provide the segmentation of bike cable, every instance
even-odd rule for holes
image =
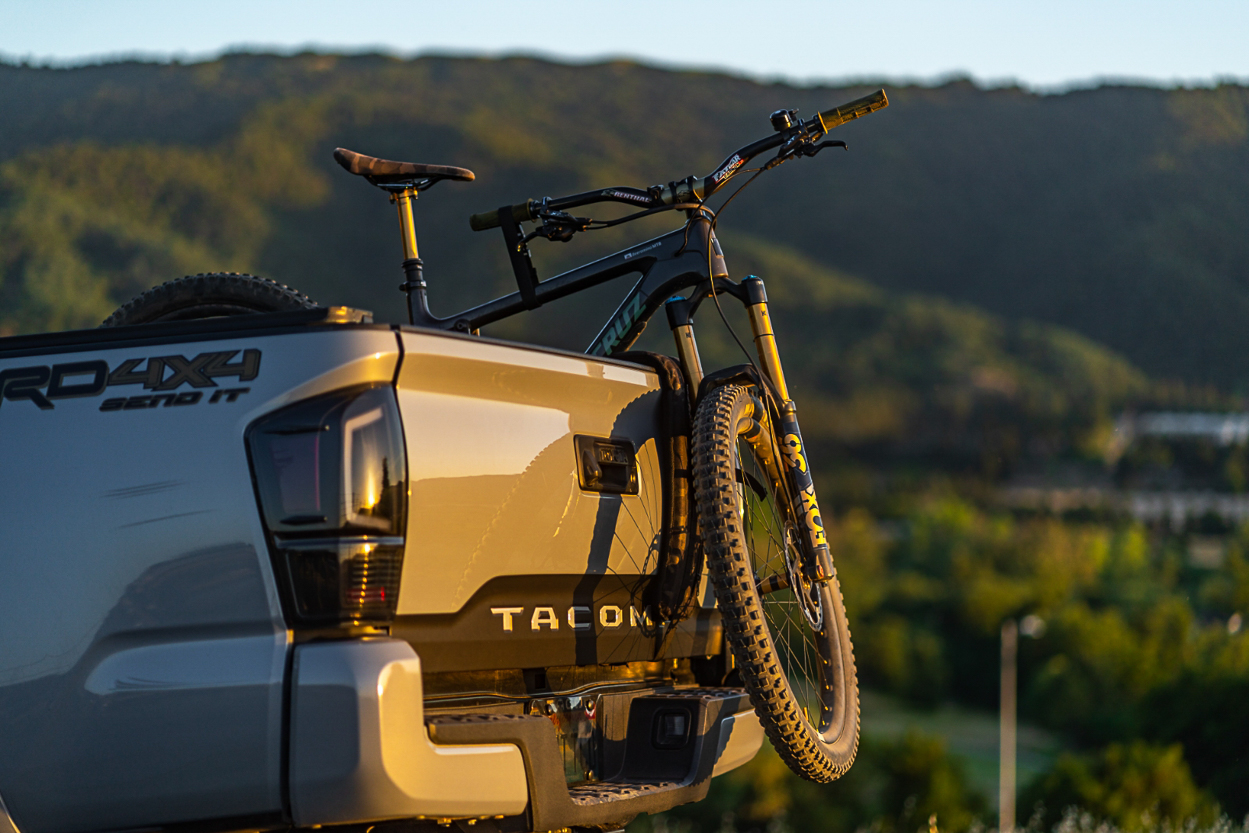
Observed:
[[[711,297],[714,302],[720,317],[729,333],[756,372],[762,374],[756,363],[754,358],[745,347],[727,317],[715,288],[714,271],[712,256],[712,246],[707,246],[707,267]],[[717,211],[704,210],[711,215],[709,233],[709,238],[713,235],[720,216],[724,210],[739,194],[765,171],[767,167],[761,167],[754,170],[752,176],[731,193]]]
[[[697,210],[703,207],[701,203],[677,203],[675,204],[662,206],[648,209],[608,221],[591,220],[585,230],[596,230],[608,228],[647,216],[673,210]]]

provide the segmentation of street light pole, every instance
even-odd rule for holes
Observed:
[[[1011,833],[1015,823],[1016,776],[1017,662],[1019,628],[1016,619],[1010,618],[1003,623],[1001,630],[1000,735],[999,794],[999,833]]]

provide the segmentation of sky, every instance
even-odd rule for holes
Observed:
[[[524,0],[173,0],[0,0],[0,54],[5,60],[70,65],[120,57],[197,60],[240,48],[280,51],[383,51],[408,57],[427,53],[499,55],[522,53],[578,62],[625,57],[663,66],[718,69],[758,78],[804,83],[865,78],[929,82],[966,74],[987,85],[1018,84],[1041,91],[1086,86],[1105,80],[1127,80],[1161,85],[1206,84],[1229,79],[1249,81],[1249,0],[921,0],[744,2],[740,0],[632,0],[628,2],[539,2]]]

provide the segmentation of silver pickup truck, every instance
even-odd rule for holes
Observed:
[[[732,665],[705,575],[690,611],[675,627],[662,627],[654,603],[664,511],[662,389],[655,371],[639,364],[404,326],[377,325],[356,310],[322,308],[0,339],[0,827],[34,833],[192,827],[197,831],[384,824],[507,830],[606,829],[705,795],[711,777],[750,760],[765,737],[743,689],[727,686]]]
[[[858,689],[848,622],[761,278],[730,281],[707,199],[740,173],[759,173],[846,143],[825,139],[831,129],[889,106],[883,90],[801,120],[792,109],[771,113],[772,134],[736,150],[711,173],[642,189],[624,186],[531,200],[470,217],[474,230],[501,229],[518,291],[444,319],[431,315],[411,204],[437,182],[474,180],[464,168],[387,160],[338,148],[339,165],[386,192],[399,209],[410,326],[378,325],[358,310],[321,306],[275,282],[231,273],[190,276],[144,292],[95,330],[0,338],[0,833],[175,829],[210,831],[390,825],[408,830],[452,826],[509,832],[618,828],[635,816],[703,798],[712,777],[752,759],[766,734],[794,773],[821,783],[850,768],[858,746]],[[480,338],[481,327],[608,281],[640,275],[584,354]],[[540,281],[527,242],[558,241],[660,212],[683,215],[682,228]],[[691,322],[699,303],[739,300],[750,321],[758,361],[703,374]],[[679,358],[628,351],[662,306]],[[630,205],[635,213],[609,221],[568,214],[602,202]],[[747,161],[776,152],[757,169]]]

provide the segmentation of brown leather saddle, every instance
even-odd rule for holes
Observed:
[[[387,160],[365,155],[343,148],[337,148],[334,152],[334,159],[350,173],[364,177],[371,183],[380,187],[393,186],[413,187],[422,192],[443,179],[467,182],[475,180],[473,172],[465,168]]]

